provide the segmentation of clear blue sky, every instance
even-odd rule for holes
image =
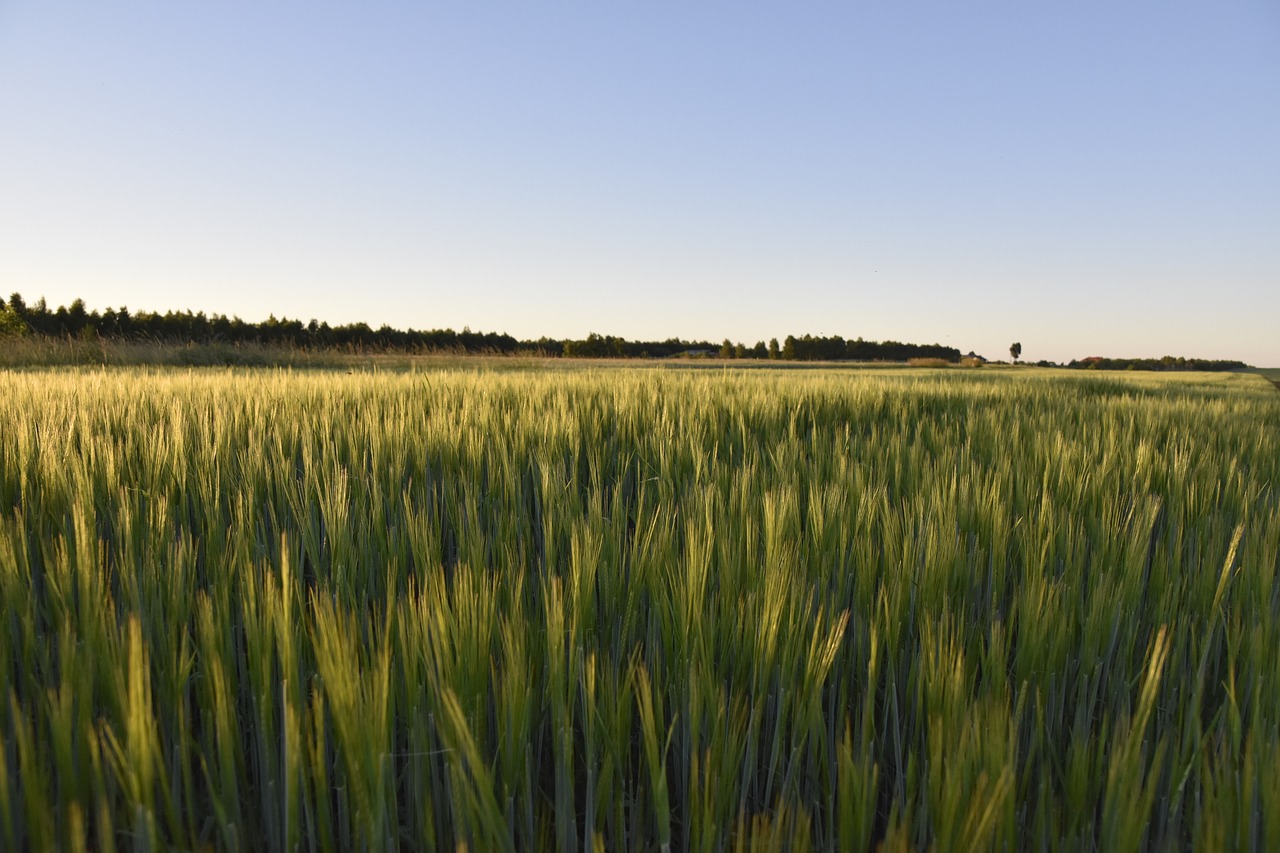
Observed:
[[[543,3],[111,2],[0,0],[0,290],[60,304],[81,296],[92,307],[205,310],[259,320],[269,315],[580,338],[591,331],[637,338],[765,339],[806,332],[945,343],[999,358],[1019,339],[1026,359],[1181,354],[1280,365],[1280,11],[1275,0],[1208,2],[547,2]]]

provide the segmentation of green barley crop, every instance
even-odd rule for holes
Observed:
[[[492,370],[482,366],[393,373],[101,370],[0,372],[0,849],[528,850],[1079,849],[1280,850],[1280,395],[1259,376],[1102,378],[1054,372],[586,370]]]

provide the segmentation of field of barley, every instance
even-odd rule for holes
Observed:
[[[1280,393],[1259,375],[1151,377],[1028,370],[859,370],[497,369],[477,364],[393,372],[111,369],[0,371],[0,849],[11,850],[847,850],[1280,850]]]

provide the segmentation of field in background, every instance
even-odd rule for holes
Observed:
[[[1258,368],[1253,371],[1266,378],[1279,387],[1280,387],[1280,368]]]
[[[491,369],[481,366],[396,372],[61,370],[0,373],[0,849],[456,849],[870,849],[1280,849],[1280,394],[1252,374],[1093,374],[1029,370],[813,370]]]

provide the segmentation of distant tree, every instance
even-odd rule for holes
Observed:
[[[781,355],[778,341],[776,337],[770,339],[767,351],[769,360],[770,359],[776,360],[781,358]]]
[[[584,341],[576,341],[568,340],[563,343],[563,353],[566,357],[589,358],[600,358],[621,357],[623,353],[622,349],[623,339],[613,336],[604,336],[592,331]],[[468,331],[464,330],[464,334],[459,337],[465,346],[466,340],[473,335]]]
[[[77,298],[71,304],[67,312],[67,331],[72,334],[78,335],[88,322],[88,313],[83,299]]]
[[[103,337],[113,338],[119,336],[119,326],[118,315],[111,307],[107,307],[102,313],[98,327],[99,334]]]
[[[723,359],[733,359],[736,355],[735,348],[732,342],[726,338],[722,343],[719,352],[719,357]]]
[[[792,335],[788,335],[784,342],[781,355],[782,360],[795,360],[798,358],[797,347],[797,339]]]
[[[751,357],[758,359],[765,359],[769,357],[769,353],[767,345],[762,341],[758,341],[755,346],[751,350]]]
[[[25,334],[28,330],[27,324],[19,313],[11,307],[5,304],[0,299],[0,339],[8,337],[17,337]]]
[[[735,358],[740,359],[744,359],[750,357],[746,346],[742,343],[737,343],[735,346]]]
[[[1014,361],[1016,364],[1022,353],[1022,346],[1020,342],[1016,342],[1011,345],[1009,350]]]

